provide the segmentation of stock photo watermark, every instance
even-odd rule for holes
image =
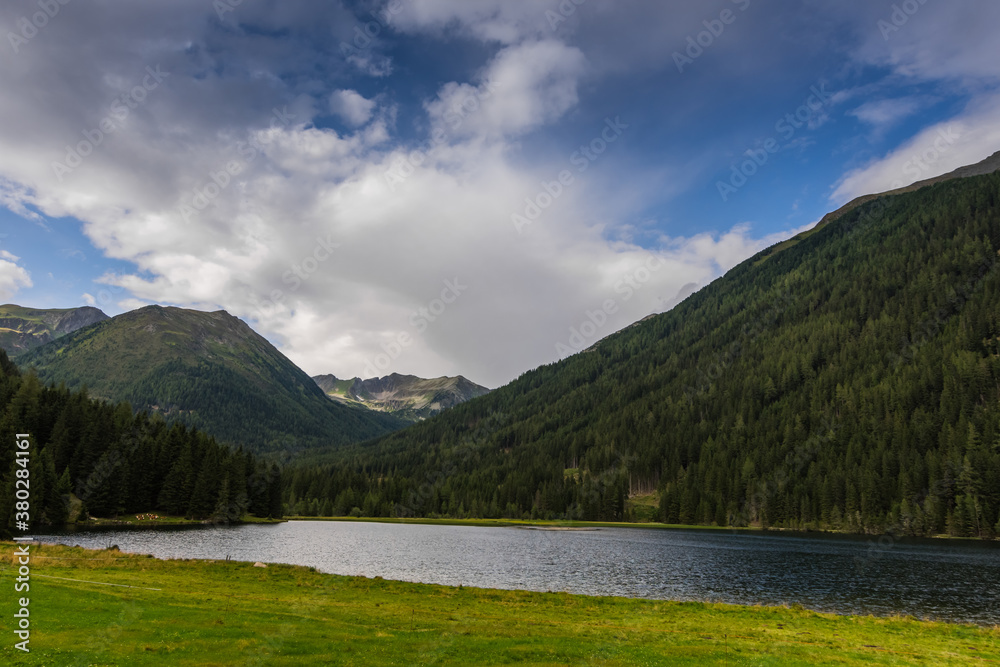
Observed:
[[[488,81],[474,92],[464,97],[462,101],[451,106],[443,115],[443,119],[449,130],[439,126],[432,130],[428,139],[422,146],[410,151],[395,160],[390,168],[385,171],[384,180],[390,191],[395,192],[398,185],[403,183],[430,158],[436,157],[440,150],[447,145],[449,136],[458,131],[469,117],[482,109],[482,103],[495,95],[500,85],[494,81]]]
[[[675,51],[672,56],[679,73],[683,74],[685,68],[691,65],[716,43],[725,31],[727,27],[735,23],[739,14],[728,8],[721,11],[718,18],[705,19],[702,23],[706,29],[694,35],[688,35],[687,40],[687,45],[683,52]],[[740,12],[745,12],[751,4],[751,0],[731,0],[732,4],[737,5]]]
[[[568,168],[560,171],[553,180],[540,182],[541,188],[535,196],[526,198],[524,207],[520,213],[516,212],[511,214],[511,221],[518,234],[522,234],[523,228],[532,224],[570,187],[576,182],[576,178]],[[620,121],[620,115],[613,119],[606,117],[603,129],[589,142],[582,145],[570,155],[569,161],[578,173],[584,173],[604,154],[610,145],[617,141],[630,125]]]
[[[370,12],[374,19],[355,26],[353,32],[352,43],[341,41],[339,45],[340,53],[348,60],[358,57],[362,51],[367,50],[372,44],[374,39],[390,26],[394,17],[402,11],[409,0],[390,0],[382,10]]]
[[[573,16],[579,7],[586,3],[588,0],[561,0],[558,5],[555,11],[550,9],[545,11],[545,17],[551,31],[555,31],[559,25],[563,23]]]
[[[666,264],[661,258],[651,255],[641,266],[623,276],[614,286],[615,293],[621,295],[619,303],[618,297],[606,299],[597,309],[585,311],[585,317],[579,325],[570,327],[567,343],[560,341],[555,344],[556,353],[562,358],[585,349],[590,341],[597,336],[612,316],[619,312],[620,305],[628,302],[647,283],[652,279],[653,274]]]
[[[242,160],[231,160],[217,170],[210,170],[206,182],[194,188],[178,208],[178,212],[186,223],[190,223],[195,215],[204,210],[225,190],[234,182],[235,177],[242,173],[264,152],[266,146],[272,140],[268,137],[268,131],[250,131],[246,140],[238,142],[235,147]],[[287,127],[296,116],[288,112],[287,107],[281,109],[273,108],[268,130]]]
[[[459,277],[442,281],[444,286],[438,297],[412,312],[409,318],[409,322],[417,336],[424,332],[443,315],[450,305],[456,302],[469,286],[462,283]],[[384,371],[391,367],[392,363],[400,357],[404,350],[412,346],[415,341],[415,336],[407,331],[400,331],[393,340],[380,344],[383,352],[377,354],[366,363],[363,373],[368,377],[363,379],[379,377],[379,373]]]
[[[332,235],[327,235],[326,239],[318,236],[313,250],[300,260],[290,264],[288,269],[282,275],[282,282],[289,287],[290,292],[295,292],[318,271],[322,264],[329,260],[342,245],[332,240]],[[279,288],[274,288],[263,300],[255,293],[250,293],[250,300],[255,305],[255,317],[258,321],[278,314],[287,295],[285,291]]]
[[[23,16],[15,22],[18,32],[9,31],[7,37],[15,54],[49,24],[60,12],[63,7],[69,4],[72,0],[37,0],[36,3],[40,10],[28,16]]]
[[[946,128],[938,130],[937,135],[929,148],[911,155],[903,166],[902,173],[915,181],[927,178],[932,170],[934,164],[938,162],[961,137],[960,133],[956,131],[952,125]],[[904,186],[904,181],[897,179],[892,183],[891,188],[896,189]]]
[[[893,4],[891,14],[886,18],[878,20],[877,26],[885,41],[889,41],[890,37],[895,33],[900,31],[919,10],[926,4],[928,0],[906,0],[899,4]]]
[[[131,112],[143,104],[151,92],[157,89],[171,73],[161,71],[159,65],[146,67],[146,74],[140,83],[114,99],[109,106],[110,112],[98,122],[96,127],[82,131],[83,139],[75,145],[67,145],[63,162],[54,161],[51,166],[55,175],[61,183],[65,176],[71,173],[82,164],[87,157],[111,135],[124,125]]]
[[[738,191],[770,161],[771,157],[779,152],[783,147],[779,140],[790,142],[800,129],[809,125],[832,103],[833,94],[826,90],[826,83],[817,83],[810,88],[810,94],[799,107],[778,119],[774,126],[777,136],[771,136],[758,143],[757,147],[748,149],[741,154],[742,161],[738,161],[732,165],[730,177],[727,181],[717,181],[716,186],[723,202],[728,202],[729,198]]]

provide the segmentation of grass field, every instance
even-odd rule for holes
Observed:
[[[997,664],[1000,660],[1000,630],[926,622],[905,618],[838,617],[799,609],[731,606],[448,587],[321,574],[307,567],[269,564],[265,569],[234,561],[159,560],[145,556],[54,545],[31,546],[30,655],[15,649],[11,624],[20,593],[14,593],[14,543],[1,543],[3,642],[0,664],[49,665],[496,665],[768,665],[801,664],[858,665],[921,665]]]

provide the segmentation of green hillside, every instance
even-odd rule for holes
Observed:
[[[362,514],[615,519],[627,517],[629,496],[657,497],[659,518],[670,523],[757,525],[913,534],[991,535],[1000,528],[1000,310],[1000,174],[947,181],[917,191],[866,202],[776,254],[761,252],[671,310],[606,338],[588,351],[526,373],[509,385],[371,445],[334,452],[290,473],[285,498],[303,507],[330,506],[334,514],[357,508]]]
[[[6,351],[8,355],[14,356],[43,345],[80,328],[108,319],[108,316],[97,308],[87,307],[68,309],[33,309],[12,304],[0,305],[0,348]]]
[[[210,313],[156,306],[151,306],[117,316],[98,325],[75,332],[18,358],[22,368],[34,368],[43,382],[64,383],[71,389],[86,386],[92,396],[109,400],[130,402],[135,408],[152,410],[172,419],[199,428],[225,442],[242,445],[257,451],[279,450],[291,455],[303,448],[343,444],[382,435],[403,424],[391,416],[338,405],[326,398],[315,382],[242,321],[223,311]]]
[[[248,512],[262,516],[281,517],[281,480],[279,467],[259,461],[251,454],[223,446],[204,434],[180,425],[168,426],[162,418],[134,412],[128,404],[110,404],[89,398],[85,393],[43,386],[32,374],[24,376],[0,349],[0,455],[5,462],[0,479],[0,538],[35,530],[41,527],[85,519],[88,513],[96,517],[113,518],[137,512],[161,512],[221,522],[240,521]],[[23,489],[29,489],[30,501],[25,501]]]

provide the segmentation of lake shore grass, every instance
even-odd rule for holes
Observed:
[[[720,664],[952,665],[1000,662],[1000,630],[911,619],[837,616],[788,607],[745,607],[707,603],[686,603],[440,586],[323,574],[306,567],[270,564],[265,569],[243,561],[161,560],[149,556],[37,543],[30,546],[30,654],[14,649],[14,634],[7,631],[0,652],[0,663],[31,665],[292,665],[315,664],[372,665],[489,665],[515,662],[526,665],[703,665]],[[14,542],[3,542],[2,617],[12,620],[18,595],[13,592],[17,567]]]
[[[92,528],[145,528],[187,526],[201,526],[219,524],[219,521],[186,518],[182,516],[164,515],[152,513],[144,513],[136,515],[123,515],[116,518],[94,517],[65,524],[65,527],[71,527],[80,530]],[[245,514],[239,521],[224,523],[228,524],[262,524],[283,523],[288,519],[263,518]]]

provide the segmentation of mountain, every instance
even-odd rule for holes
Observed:
[[[674,523],[771,526],[906,535],[993,536],[1000,529],[1000,177],[997,173],[943,181],[908,193],[885,195],[863,203],[777,252],[772,247],[747,260],[670,310],[605,338],[588,351],[526,373],[512,383],[374,443],[333,452],[288,472],[291,489],[323,489],[317,504],[378,515],[433,515],[621,519],[646,515]]]
[[[382,435],[405,424],[392,416],[340,405],[330,401],[308,376],[242,321],[221,310],[211,313],[151,305],[74,332],[19,357],[18,362],[23,368],[34,368],[43,382],[65,383],[70,389],[86,386],[91,396],[113,401],[128,401],[136,408],[147,409],[201,429],[223,441],[246,446],[256,451],[281,450],[287,452],[322,445],[341,445]]]
[[[814,227],[770,248],[758,256],[758,261],[762,261],[775,253],[784,249],[817,232],[828,224],[838,219],[862,205],[886,197],[914,192],[932,185],[958,179],[990,174],[1000,171],[1000,150],[989,157],[974,165],[963,166],[949,173],[914,183],[904,187],[877,194],[863,195],[852,200],[840,208],[826,215]]]
[[[11,304],[0,305],[0,347],[13,357],[52,341],[76,330],[107,319],[107,315],[97,308],[87,307],[68,309],[33,309]]]
[[[463,402],[488,393],[489,389],[476,384],[461,376],[425,379],[414,376],[394,374],[380,378],[341,380],[331,374],[312,377],[318,386],[333,400],[391,414],[407,421],[420,421]]]
[[[28,525],[18,532],[75,521],[90,514],[107,518],[140,512],[160,512],[225,523],[241,520],[247,513],[278,518],[282,515],[280,470],[276,464],[257,460],[252,454],[220,445],[214,439],[179,424],[168,427],[160,416],[134,413],[128,404],[111,404],[89,398],[82,392],[43,386],[33,374],[22,374],[0,349],[0,422],[8,431],[0,444],[0,456],[18,462],[30,472],[30,512],[23,512]],[[0,512],[10,513],[24,509],[24,494],[16,492],[19,487],[27,488],[29,479],[15,486],[16,465],[11,467],[0,489]],[[14,521],[0,523],[0,537],[10,540]],[[30,451],[30,457],[15,458],[15,451]],[[15,438],[14,423],[17,431],[29,434]]]

